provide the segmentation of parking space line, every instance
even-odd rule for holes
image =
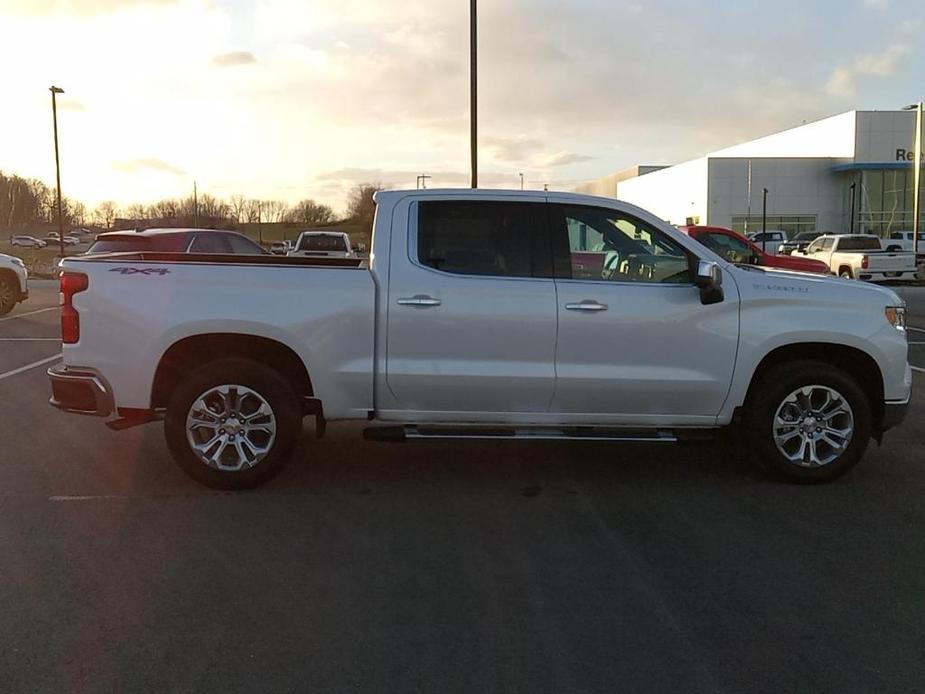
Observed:
[[[0,319],[0,323],[21,318],[46,312],[53,311],[57,311],[61,309],[58,305],[54,307],[40,309],[33,311],[5,317]]]
[[[909,330],[915,332],[920,332],[925,333],[925,329],[921,329],[907,326],[907,330]]]
[[[0,381],[49,363],[59,360],[63,358],[63,353],[58,354],[53,356],[13,370],[0,374]]]
[[[912,366],[910,367],[913,371],[925,374],[925,368],[915,367],[917,366]]]
[[[62,338],[0,338],[0,342],[60,342]],[[915,344],[914,342],[909,344]]]

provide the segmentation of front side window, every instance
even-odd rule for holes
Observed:
[[[821,250],[825,251],[829,251],[833,249],[835,244],[835,238],[830,237],[822,240],[821,246]]]
[[[572,279],[624,282],[661,283],[688,283],[692,281],[691,260],[685,249],[666,234],[642,221],[614,210],[580,206],[560,206],[552,215],[552,229],[557,238],[567,237],[569,262],[564,274]]]
[[[740,239],[725,234],[714,232],[708,232],[697,237],[697,240],[711,250],[730,262],[738,264],[747,264],[751,260],[753,252],[746,242]]]
[[[483,201],[425,201],[419,203],[417,242],[417,257],[420,264],[441,271],[455,274],[508,277],[550,277],[551,255],[544,224],[544,203],[487,202]]]

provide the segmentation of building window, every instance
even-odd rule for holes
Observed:
[[[801,232],[811,232],[817,230],[817,215],[768,215],[766,221],[766,229],[771,230],[781,230],[790,238]],[[732,229],[740,233],[754,234],[761,232],[763,223],[762,215],[732,215]]]

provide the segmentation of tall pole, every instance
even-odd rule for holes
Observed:
[[[199,218],[198,197],[198,193],[196,181],[194,181],[194,227],[199,228]]]
[[[920,201],[921,189],[921,178],[923,150],[923,135],[922,131],[923,123],[923,107],[925,107],[925,103],[920,101],[917,106],[915,149],[915,160],[914,165],[915,169],[914,180],[913,211],[913,252],[917,257],[919,245],[918,245],[920,225],[921,205]]]
[[[520,190],[523,191],[524,189],[524,175],[525,174],[521,173],[519,174],[520,180]]]
[[[62,200],[60,170],[58,136],[56,110],[56,95],[60,93],[64,93],[64,90],[55,86],[50,86],[50,90],[52,97],[54,140],[55,150],[56,175],[57,197],[57,209],[59,236],[59,248],[61,257],[65,257],[62,205]]]
[[[470,124],[471,188],[478,188],[478,126],[477,119],[478,115],[477,100],[478,82],[477,59],[477,0],[470,0]]]
[[[854,235],[855,221],[855,209],[856,193],[857,183],[853,182],[850,186],[851,193],[850,214],[850,234]]]
[[[767,229],[767,205],[768,189],[764,187],[763,192],[762,224],[762,251],[766,253]]]

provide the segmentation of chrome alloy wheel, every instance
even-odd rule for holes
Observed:
[[[786,397],[779,406],[774,418],[773,435],[778,451],[790,462],[801,467],[814,468],[825,466],[833,462],[843,454],[850,444],[854,433],[854,414],[850,405],[842,395],[830,387],[819,385],[801,387]]]
[[[193,451],[204,464],[217,470],[233,472],[254,467],[267,456],[275,440],[277,430],[276,417],[268,402],[259,393],[240,385],[219,385],[211,388],[196,399],[190,409],[186,421],[187,440]]]

